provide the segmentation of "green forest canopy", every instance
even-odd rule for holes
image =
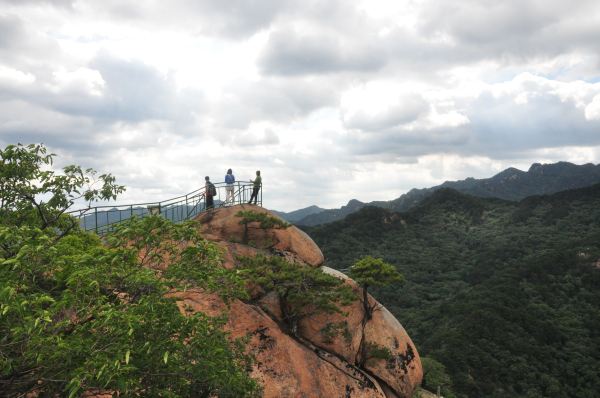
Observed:
[[[397,213],[374,207],[365,208],[341,221],[306,229],[323,251],[330,267],[340,269],[346,268],[366,253],[396,265],[407,282],[373,290],[376,297],[401,321],[413,339],[421,354],[442,363],[450,375],[457,396],[465,397],[596,397],[600,388],[600,271],[600,184],[592,187],[563,192],[549,196],[530,197],[518,203],[499,200],[474,198],[448,189],[439,191],[409,212]]]

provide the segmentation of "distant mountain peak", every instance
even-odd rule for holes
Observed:
[[[339,209],[332,209],[309,215],[297,221],[298,225],[317,225],[339,220],[356,211],[366,206],[377,206],[397,211],[405,211],[412,208],[437,191],[443,188],[450,188],[461,193],[477,197],[492,198],[515,201],[534,195],[552,194],[561,191],[589,186],[600,183],[600,165],[589,164],[579,165],[564,161],[549,164],[535,163],[531,165],[527,171],[520,170],[514,167],[510,167],[489,178],[477,179],[472,177],[457,181],[447,181],[440,185],[429,188],[413,189],[391,201],[382,201],[366,203],[353,199]],[[436,199],[458,199],[455,193],[441,193]]]
[[[542,164],[540,163],[533,163],[528,170],[528,172],[535,172],[543,168]]]
[[[356,199],[352,199],[343,207],[352,208],[358,207],[362,207],[366,204]]]

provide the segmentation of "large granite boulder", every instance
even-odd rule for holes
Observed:
[[[278,324],[259,307],[236,300],[230,304],[229,308],[215,295],[194,289],[183,292],[173,292],[169,296],[175,298],[182,313],[189,314],[199,311],[212,316],[220,315],[225,312],[228,316],[226,327],[232,339],[245,337],[249,339],[247,345],[248,351],[256,358],[251,375],[263,385],[263,396],[275,398],[309,397],[333,397],[382,398],[387,397],[378,383],[359,371],[346,367],[343,361],[323,351],[313,350],[282,331]]]
[[[366,322],[360,299],[362,295],[361,288],[344,274],[326,267],[320,267],[322,271],[344,280],[353,290],[357,298],[355,302],[342,308],[341,314],[320,314],[301,320],[297,336],[288,335],[282,325],[277,294],[257,289],[252,293],[252,302],[233,301],[228,307],[215,295],[196,289],[172,293],[184,315],[198,311],[214,316],[227,313],[228,319],[226,327],[232,339],[243,337],[248,339],[247,349],[256,359],[251,375],[262,383],[265,397],[410,397],[422,378],[422,369],[418,352],[410,338],[397,319],[369,295],[368,299],[376,308],[371,319]],[[300,266],[319,267],[324,260],[321,250],[304,232],[292,226],[286,228],[264,229],[257,223],[251,223],[246,231],[237,213],[242,210],[251,210],[277,217],[266,209],[250,205],[241,205],[217,209],[199,215],[196,219],[200,233],[207,239],[216,243],[223,249],[223,266],[232,269],[237,266],[237,256],[253,256],[257,254],[282,256]],[[369,358],[369,350],[374,348],[384,349],[389,355],[385,358]]]
[[[205,238],[211,241],[222,242],[245,243],[245,245],[260,250],[276,251],[292,259],[315,267],[319,266],[325,261],[320,249],[308,235],[296,227],[264,229],[260,227],[258,222],[249,223],[247,233],[244,225],[240,224],[241,218],[236,214],[241,211],[252,211],[266,214],[284,221],[274,214],[264,208],[252,205],[238,205],[230,207],[219,208],[203,213],[196,217],[200,231]]]
[[[320,267],[324,272],[344,280],[355,293],[357,300],[347,306],[341,307],[342,313],[321,314],[304,319],[300,322],[299,335],[316,346],[345,359],[349,364],[360,365],[401,396],[411,396],[414,388],[420,384],[423,374],[419,355],[414,344],[403,327],[393,315],[370,295],[368,295],[369,304],[375,307],[372,318],[366,321],[362,303],[358,298],[362,297],[362,290],[353,280],[340,272],[327,267]],[[281,320],[277,296],[271,293],[262,297],[258,303],[274,317]],[[370,358],[368,349],[383,348],[389,352],[389,359]]]

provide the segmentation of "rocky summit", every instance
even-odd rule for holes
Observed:
[[[259,207],[248,205],[238,205],[201,214],[195,220],[203,236],[223,248],[224,256],[223,267],[237,268],[239,256],[282,256],[299,267],[313,267],[344,280],[358,299],[351,304],[342,307],[342,313],[330,314],[323,313],[305,318],[300,323],[297,333],[291,334],[282,327],[279,298],[274,292],[257,290],[248,301],[236,300],[226,304],[216,295],[196,289],[174,292],[169,295],[175,298],[182,313],[188,315],[199,311],[211,316],[226,315],[228,320],[225,328],[233,339],[244,338],[248,341],[247,350],[255,359],[251,375],[262,384],[264,397],[410,397],[421,381],[423,373],[419,355],[413,342],[397,319],[371,296],[367,298],[376,308],[371,319],[364,323],[360,289],[354,281],[338,272],[323,266],[324,259],[321,251],[308,235],[294,226],[282,228],[266,228],[256,221],[243,225],[240,221],[239,211],[249,211],[275,217],[273,213]],[[360,358],[366,347],[379,347],[388,353],[387,358]],[[330,324],[347,324],[345,332],[329,336],[322,331]]]

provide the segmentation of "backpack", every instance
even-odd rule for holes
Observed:
[[[216,196],[217,194],[216,188],[214,184],[213,183],[209,183],[208,192],[209,196]]]

